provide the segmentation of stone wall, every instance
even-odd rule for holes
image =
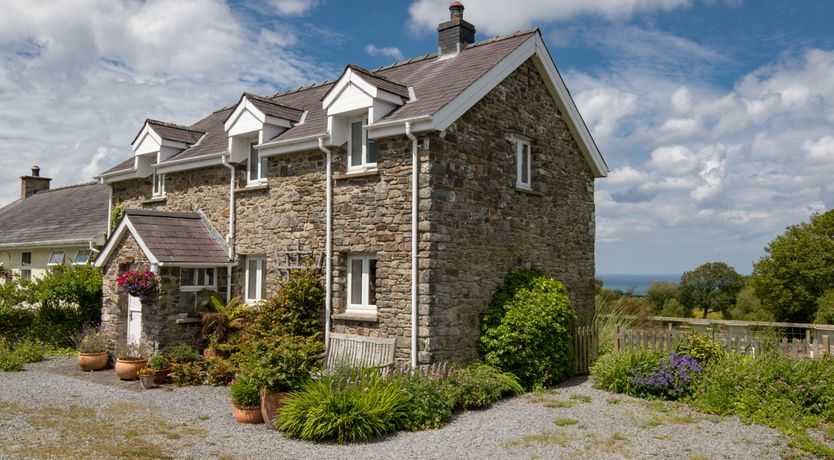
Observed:
[[[120,273],[130,268],[145,270],[150,268],[150,262],[144,254],[132,235],[127,234],[112,255],[110,259],[104,267],[103,278],[103,300],[101,329],[108,339],[117,344],[126,340],[127,326],[128,295],[120,291],[116,285],[116,279]]]
[[[589,321],[593,311],[594,279],[594,180],[593,175],[533,63],[527,61],[443,133],[429,135],[429,161],[422,167],[431,173],[431,190],[421,189],[421,209],[426,209],[427,220],[421,227],[421,245],[429,245],[430,256],[427,288],[430,293],[430,328],[422,360],[437,361],[444,360],[465,361],[476,357],[476,345],[479,334],[479,315],[510,268],[518,266],[536,266],[564,283],[581,321]],[[533,192],[516,189],[516,146],[514,134],[531,139]]]

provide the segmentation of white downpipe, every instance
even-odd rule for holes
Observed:
[[[229,209],[229,227],[226,237],[226,241],[228,248],[228,254],[229,260],[234,260],[235,255],[234,248],[235,213],[235,167],[227,162],[227,155],[222,155],[221,158],[222,164],[230,170],[230,186]],[[232,265],[227,265],[227,293],[226,300],[228,303],[231,299],[232,272]]]
[[[326,156],[326,231],[325,254],[325,285],[326,289],[325,312],[325,345],[329,346],[330,327],[331,317],[332,287],[332,158],[331,151],[324,146],[324,136],[318,136],[318,147]]]
[[[113,205],[113,186],[108,184],[109,193],[108,202],[108,211],[106,231],[106,237],[109,238],[111,233],[111,224]],[[102,184],[104,184],[104,179],[101,179]]]
[[[411,286],[411,360],[412,369],[417,367],[417,361],[418,342],[417,338],[418,332],[418,243],[417,239],[418,235],[417,225],[418,223],[418,197],[419,175],[419,163],[417,138],[411,132],[411,122],[405,122],[405,134],[412,142],[412,172],[413,176],[412,187],[412,197],[411,236],[412,243],[411,254],[412,275]]]

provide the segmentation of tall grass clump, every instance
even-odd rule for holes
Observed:
[[[633,377],[638,374],[647,374],[655,371],[667,354],[641,350],[630,350],[623,352],[606,354],[599,357],[591,367],[591,374],[597,388],[611,392],[638,396],[640,386]]]
[[[369,440],[380,435],[397,430],[404,426],[407,419],[408,397],[398,384],[384,380],[377,372],[367,371],[360,378],[346,379],[326,377],[306,383],[301,390],[288,396],[285,404],[275,421],[276,426],[287,435],[306,440],[334,440],[340,443]]]

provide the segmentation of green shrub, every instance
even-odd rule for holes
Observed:
[[[817,300],[817,310],[814,319],[814,323],[819,324],[834,324],[834,290],[827,290]]]
[[[314,269],[292,270],[287,280],[273,297],[259,307],[259,311],[256,321],[258,335],[267,336],[285,335],[294,336],[311,336],[319,333],[322,329],[320,318],[324,309],[325,293],[321,283],[321,273]]]
[[[834,457],[834,449],[827,447],[807,434],[807,429],[825,423],[834,422],[834,356],[826,355],[812,359],[792,359],[775,351],[756,356],[729,354],[717,358],[708,364],[689,401],[696,409],[710,413],[738,415],[743,421],[762,424],[778,429],[793,438],[792,445],[822,457]]]
[[[239,407],[247,407],[258,406],[260,403],[260,391],[256,383],[248,376],[244,374],[236,378],[232,383],[230,387],[230,394],[232,403]]]
[[[624,352],[610,353],[599,357],[591,367],[591,374],[594,380],[594,387],[607,391],[635,396],[639,394],[639,386],[633,380],[635,373],[633,369],[637,369],[639,374],[647,374],[657,369],[660,361],[664,358],[666,354],[640,350],[633,350]]]
[[[182,364],[187,363],[192,363],[200,359],[200,355],[193,346],[185,343],[180,343],[169,349],[165,354],[171,362]]]
[[[19,343],[14,346],[13,353],[19,357],[24,363],[42,362],[48,350],[46,345],[39,341],[26,340]]]
[[[275,421],[276,426],[287,435],[307,440],[335,440],[341,443],[355,441],[366,441],[405,426],[408,415],[408,396],[397,383],[384,381],[376,372],[369,372],[362,379],[347,381],[339,381],[328,377],[306,383],[301,390],[288,396],[284,406]]]
[[[504,284],[497,291],[490,304],[481,315],[481,336],[478,343],[485,363],[506,372],[514,373],[525,388],[551,385],[566,378],[571,374],[573,365],[572,337],[575,315],[570,306],[566,290],[561,283],[548,277],[536,269],[513,269],[508,273]]]
[[[448,423],[456,404],[457,389],[450,382],[448,378],[449,368],[445,365],[434,364],[430,366],[423,366],[415,371],[409,368],[399,369],[386,377],[391,383],[399,385],[408,397],[407,417],[403,422],[403,429],[414,431],[440,428]]]
[[[171,377],[173,382],[178,386],[185,386],[202,385],[206,379],[202,361],[193,361],[195,362],[175,363],[171,365]]]
[[[714,340],[706,334],[692,333],[688,337],[686,347],[679,343],[677,352],[681,354],[689,354],[701,363],[706,363],[724,354],[721,344]]]
[[[269,392],[281,392],[298,390],[310,378],[311,372],[315,371],[319,364],[316,358],[324,349],[324,345],[317,336],[305,337],[277,336],[279,337],[266,337],[246,343],[241,355],[245,360],[242,366],[243,371],[251,376],[261,388]]]
[[[164,355],[158,354],[149,359],[148,367],[155,370],[164,370],[169,368],[169,363],[167,358]]]
[[[228,385],[233,379],[238,370],[230,361],[220,357],[215,356],[206,358],[205,361],[206,383],[210,385]]]
[[[15,372],[22,371],[25,363],[17,354],[8,351],[4,351],[0,350],[0,372]]]
[[[464,409],[478,409],[488,407],[505,395],[517,395],[524,392],[516,376],[508,372],[503,372],[493,367],[482,364],[474,364],[466,368],[453,370],[449,376],[448,381],[455,390],[455,406]]]

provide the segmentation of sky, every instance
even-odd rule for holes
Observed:
[[[677,274],[711,261],[724,261],[747,275],[769,241],[791,226],[834,206],[834,38],[830,23],[834,6],[829,0],[467,0],[464,18],[476,25],[478,40],[537,26],[611,170],[609,176],[596,182],[597,273]],[[448,18],[448,0],[375,1],[291,0],[78,0],[32,1],[0,0],[0,195],[0,205],[18,198],[20,177],[36,164],[55,187],[87,181],[130,155],[130,143],[146,117],[189,125],[217,108],[235,103],[244,90],[265,95],[336,77],[347,63],[373,68],[437,50],[436,24]]]

